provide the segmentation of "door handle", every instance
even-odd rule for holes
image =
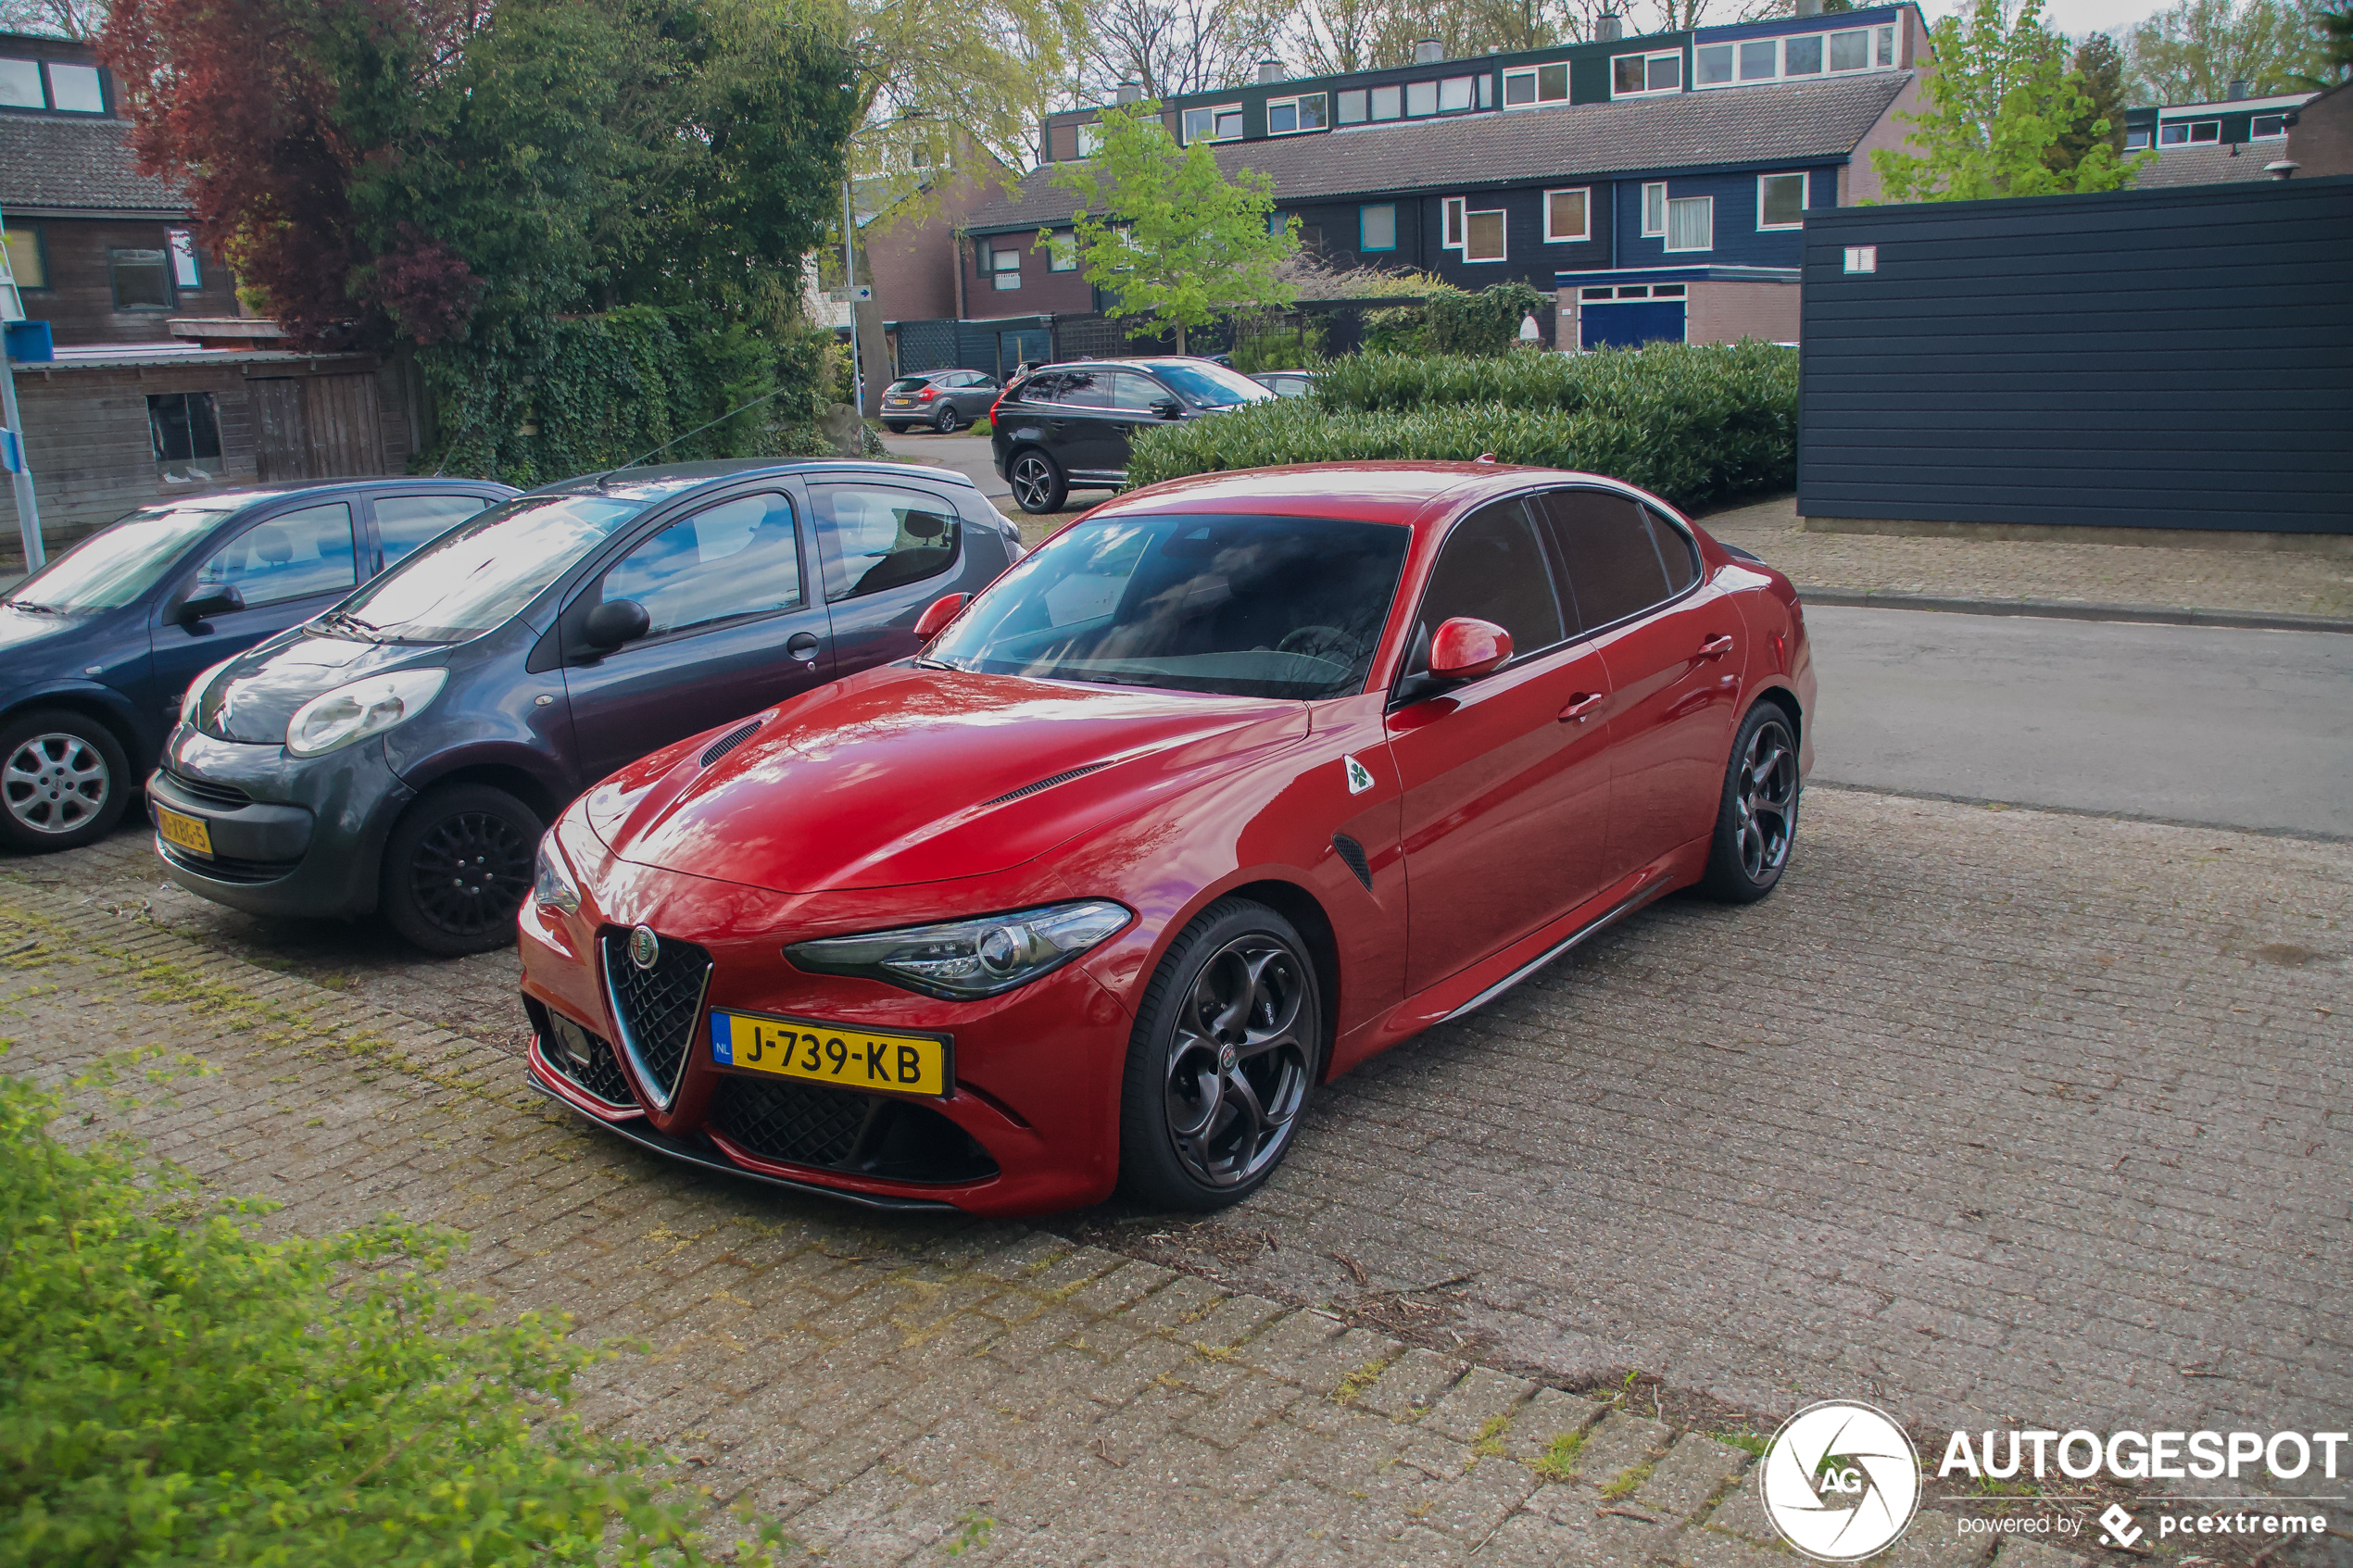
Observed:
[[[1712,659],[1720,658],[1731,651],[1734,646],[1734,638],[1729,634],[1719,634],[1703,643],[1697,656],[1703,659]]]
[[[1578,694],[1560,712],[1558,718],[1560,721],[1582,723],[1604,701],[1605,694]]]
[[[813,661],[820,647],[820,641],[814,634],[801,631],[789,637],[786,645],[786,650],[791,658],[805,662]]]

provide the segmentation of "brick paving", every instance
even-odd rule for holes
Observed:
[[[11,1070],[62,1073],[112,1043],[170,1041],[218,1068],[142,1118],[158,1148],[223,1188],[286,1201],[278,1222],[316,1230],[390,1209],[472,1232],[463,1277],[514,1306],[568,1310],[587,1335],[643,1335],[653,1353],[607,1363],[584,1408],[680,1454],[721,1501],[749,1498],[829,1562],[1068,1563],[1781,1563],[1729,1424],[1678,1411],[1782,1413],[1817,1396],[1872,1397],[1910,1424],[2337,1426],[2353,1396],[2343,1295],[2353,1263],[2347,1165],[2353,1149],[2353,858],[2342,846],[1818,790],[1784,889],[1750,910],[1669,900],[1476,1015],[1385,1056],[1322,1096],[1286,1171],[1252,1204],[1203,1223],[1111,1209],[1033,1227],[880,1218],[669,1167],[547,1110],[521,1084],[510,954],[446,966],[409,957],[371,929],[285,929],[161,893],[136,838],[0,869],[0,1001]],[[1947,1500],[1891,1557],[1959,1568],[1988,1551]],[[2345,1537],[2276,1563],[2353,1560]],[[2002,1568],[2050,1550],[2013,1542]]]

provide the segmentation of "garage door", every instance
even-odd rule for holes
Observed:
[[[1685,302],[1680,285],[1591,287],[1579,291],[1579,339],[1582,349],[1591,350],[1606,346],[1633,347],[1655,341],[1685,342]]]

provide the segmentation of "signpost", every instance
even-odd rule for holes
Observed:
[[[6,433],[0,445],[12,483],[27,571],[38,571],[45,563],[32,480],[25,452],[23,426],[15,389],[11,357],[0,347],[0,429]],[[6,246],[0,245],[0,322],[12,323],[25,320],[20,297]]]

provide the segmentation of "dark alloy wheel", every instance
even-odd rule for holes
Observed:
[[[91,843],[110,831],[121,815],[132,787],[130,766],[120,743],[105,725],[76,712],[48,709],[25,714],[0,729],[0,837],[17,848],[36,852],[62,850]]]
[[[952,434],[959,427],[959,414],[952,401],[943,401],[937,412],[933,423],[937,432],[942,434]]]
[[[1710,895],[1730,902],[1748,902],[1763,897],[1777,884],[1788,862],[1794,838],[1801,789],[1797,746],[1787,714],[1774,703],[1761,701],[1748,715],[1736,736],[1703,886]]]
[[[1150,989],[1131,1045],[1123,1109],[1122,1181],[1132,1196],[1159,1207],[1210,1210],[1235,1203],[1263,1185],[1290,1149],[1320,1055],[1322,1010],[1315,972],[1295,930],[1274,910],[1243,900],[1227,900],[1197,918],[1171,948]]]
[[[1067,493],[1067,483],[1058,464],[1044,452],[1029,447],[1016,456],[1009,468],[1008,480],[1014,500],[1024,510],[1033,514],[1046,514],[1060,510]]]
[[[516,913],[532,884],[535,853],[544,827],[531,809],[506,792],[484,785],[455,785],[431,791],[404,815],[387,846],[382,901],[386,919],[402,936],[429,952],[450,957],[484,951],[513,943]]]

